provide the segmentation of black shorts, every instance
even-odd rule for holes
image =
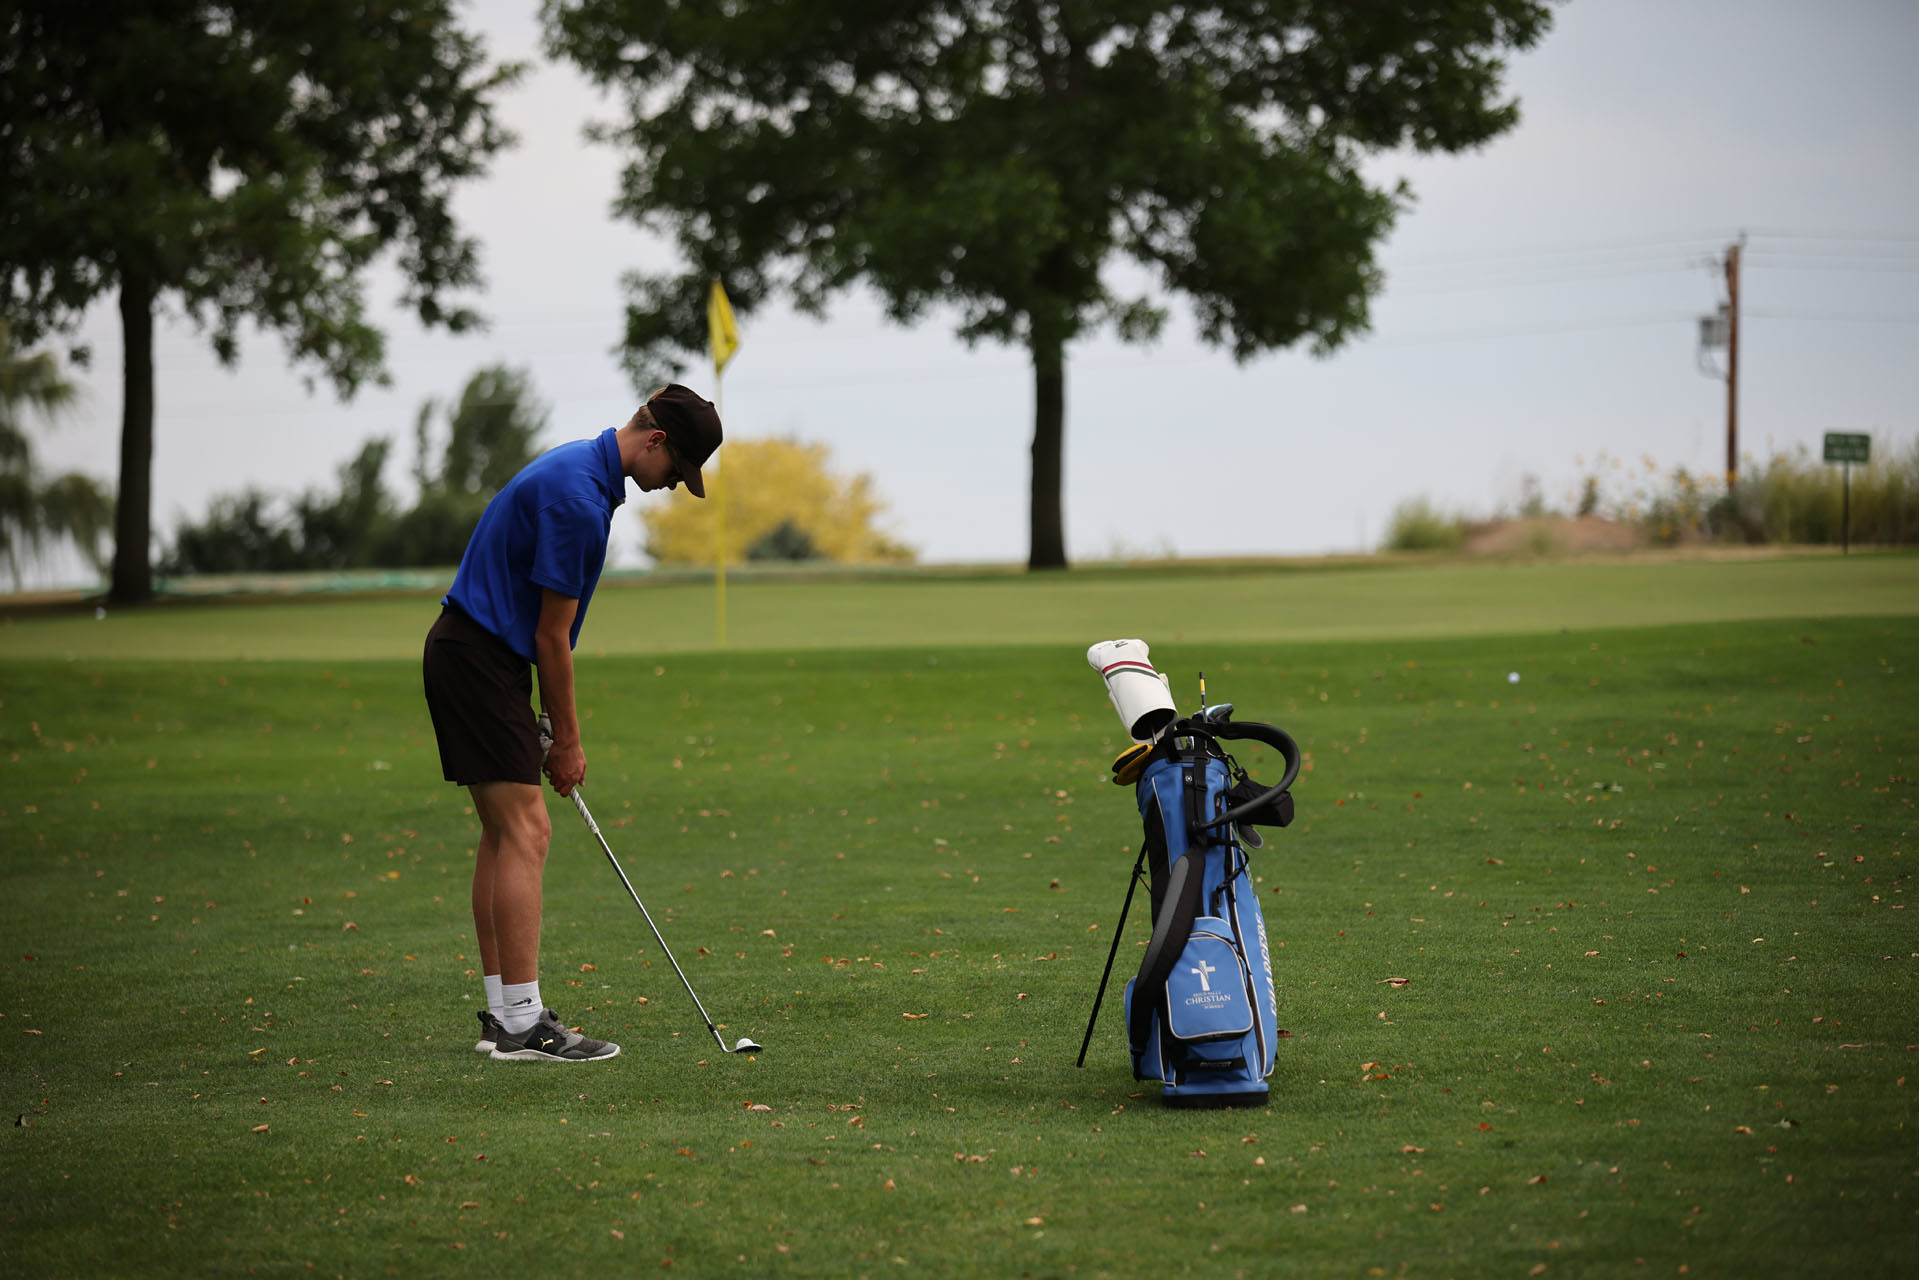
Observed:
[[[463,785],[503,781],[540,785],[542,774],[537,726],[531,705],[532,667],[526,660],[456,607],[447,604],[427,635],[423,657],[424,686],[446,780]]]

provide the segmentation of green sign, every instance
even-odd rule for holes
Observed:
[[[1827,432],[1824,436],[1824,462],[1868,463],[1870,450],[1870,436],[1865,434]]]

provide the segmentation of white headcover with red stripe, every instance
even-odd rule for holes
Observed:
[[[1148,644],[1137,638],[1105,641],[1092,645],[1087,652],[1087,660],[1105,682],[1110,699],[1133,741],[1149,742],[1178,716],[1166,679],[1150,664]]]

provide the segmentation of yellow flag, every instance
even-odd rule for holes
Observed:
[[[720,281],[716,278],[712,283],[708,304],[709,340],[717,377],[740,345],[736,322],[727,296]]]

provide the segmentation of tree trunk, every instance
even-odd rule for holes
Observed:
[[[153,288],[143,274],[123,269],[119,299],[124,341],[124,391],[119,484],[115,520],[115,548],[109,599],[113,603],[142,603],[152,600],[150,508],[154,397],[152,355],[153,323]]]
[[[1036,320],[1031,344],[1035,378],[1035,421],[1032,448],[1029,571],[1067,568],[1062,511],[1064,407],[1064,342]]]

